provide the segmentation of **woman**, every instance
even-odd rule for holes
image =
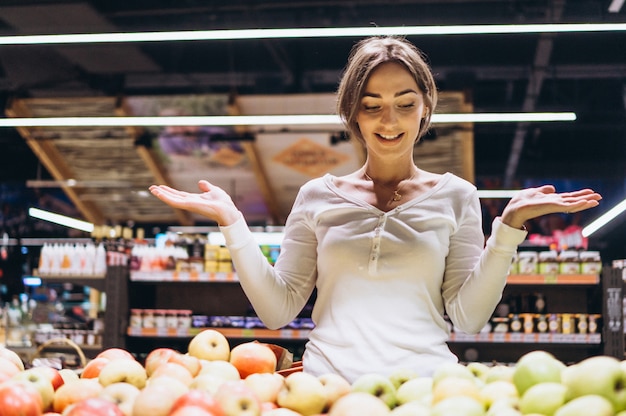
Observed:
[[[479,331],[490,318],[501,297],[509,267],[518,245],[525,239],[524,221],[554,212],[575,212],[597,206],[601,196],[590,189],[558,194],[551,185],[520,191],[494,221],[492,233],[485,246],[476,187],[451,173],[433,174],[415,166],[412,147],[426,133],[438,98],[432,72],[417,49],[403,38],[375,37],[360,41],[352,51],[338,93],[338,110],[352,137],[364,143],[368,158],[360,169],[341,178],[329,174],[310,181],[301,188],[285,227],[285,236],[276,265],[272,268],[265,259],[230,196],[207,181],[199,181],[201,193],[193,194],[162,186],[151,186],[152,194],[173,207],[199,213],[217,222],[224,234],[242,286],[260,318],[270,328],[279,328],[290,322],[302,309],[315,287],[318,291],[312,315],[315,325],[303,356],[304,370],[317,375],[333,371],[352,381],[365,372],[390,374],[400,368],[410,368],[426,376],[442,363],[458,360],[447,347],[448,329],[443,314],[447,314],[456,328],[471,333]]]

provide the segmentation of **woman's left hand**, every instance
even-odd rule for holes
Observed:
[[[535,188],[530,188],[524,189],[519,192],[512,198],[504,209],[501,217],[502,222],[514,228],[522,228],[525,222],[530,219],[549,214],[556,213],[574,213],[598,206],[602,196],[590,189],[584,189],[570,192],[556,193],[555,187],[551,185],[545,185]]]

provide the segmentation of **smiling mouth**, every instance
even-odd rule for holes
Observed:
[[[377,132],[377,136],[385,140],[395,140],[401,137],[402,135],[402,133],[400,133],[396,135],[386,135],[378,133]]]

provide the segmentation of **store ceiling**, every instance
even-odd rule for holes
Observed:
[[[477,112],[514,111],[575,111],[579,119],[575,123],[513,124],[474,125],[475,178],[492,178],[509,186],[528,180],[573,178],[621,183],[626,175],[626,32],[616,33],[434,36],[408,37],[429,56],[441,91],[464,91]],[[115,97],[191,94],[304,94],[333,92],[354,38],[313,39],[206,41],[131,44],[20,46],[0,46],[0,96],[8,107],[17,99],[48,98]],[[88,1],[4,0],[0,6],[0,35],[97,32],[292,27],[367,26],[532,23],[626,22],[626,5],[617,13],[609,12],[610,0],[516,1],[511,0],[281,1],[262,2],[246,0],[222,2],[194,0],[167,1],[163,0],[141,1],[96,0]],[[0,178],[4,181],[42,179],[50,176],[16,130],[0,130]]]

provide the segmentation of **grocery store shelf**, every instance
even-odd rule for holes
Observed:
[[[145,282],[238,282],[238,276],[233,272],[181,272],[168,270],[170,271],[132,271],[130,274],[130,280],[138,282],[144,281]]]
[[[58,275],[39,275],[36,277],[40,277],[43,283],[71,283],[76,285],[92,287],[99,290],[104,290],[105,282],[105,276],[82,276],[66,275],[62,276]]]
[[[310,330],[292,329],[286,329],[274,330],[259,328],[223,328],[219,327],[195,328],[139,328],[129,327],[126,334],[133,337],[153,337],[176,338],[187,338],[192,337],[204,330],[209,329],[213,329],[218,331],[228,338],[243,338],[264,339],[303,340],[308,339]]]
[[[509,275],[507,278],[507,284],[571,284],[590,285],[597,284],[601,281],[599,275],[543,275],[528,275],[520,274],[518,275]]]
[[[460,333],[451,333],[449,342],[496,343],[533,343],[556,344],[601,344],[601,333],[585,334],[572,334],[550,333],[482,333],[473,335]]]

